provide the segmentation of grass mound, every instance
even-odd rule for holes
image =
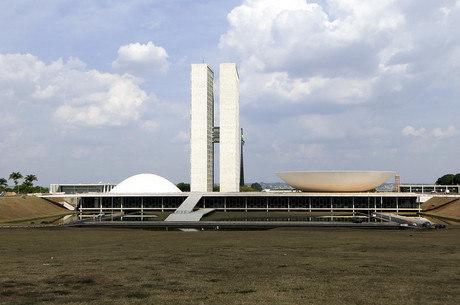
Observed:
[[[36,197],[31,197],[24,196],[20,197],[0,197],[0,223],[4,223],[13,222],[30,219],[36,219],[59,215],[69,214],[71,211],[53,204],[43,199]]]
[[[424,215],[429,215],[443,217],[460,220],[460,199],[458,198],[444,197],[446,198],[440,197],[434,197],[421,205]]]

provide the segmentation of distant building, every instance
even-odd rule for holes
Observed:
[[[74,194],[95,193],[107,193],[111,191],[117,184],[104,183],[90,184],[80,183],[78,184],[51,184],[49,190],[51,194],[61,193],[68,194]]]
[[[430,185],[426,184],[426,185],[413,184],[409,185],[410,184],[405,184],[400,186],[399,192],[408,193],[459,193],[459,185]]]

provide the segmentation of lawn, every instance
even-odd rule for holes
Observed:
[[[260,231],[215,231],[193,232],[98,228],[0,229],[0,304],[61,304],[270,304],[457,304],[460,294],[460,228],[452,227],[444,230],[387,230],[330,228],[284,229]]]

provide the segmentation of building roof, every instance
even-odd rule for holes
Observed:
[[[166,179],[160,176],[153,174],[145,173],[147,174],[140,174],[132,176],[126,179],[120,183],[110,191],[110,193],[123,194],[131,194],[136,193],[136,194],[159,193],[181,193],[180,189],[176,187],[173,183]]]

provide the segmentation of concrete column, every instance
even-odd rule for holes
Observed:
[[[235,63],[222,63],[220,66],[220,151],[220,192],[239,192],[240,170],[240,147],[241,139],[239,123],[239,78],[237,69]]]
[[[191,149],[190,153],[191,175],[191,192],[212,192],[214,181],[214,149],[212,141],[212,131],[214,123],[214,91],[213,87],[214,73],[210,67],[206,64],[191,64],[191,107],[190,111],[191,123],[190,141]]]

